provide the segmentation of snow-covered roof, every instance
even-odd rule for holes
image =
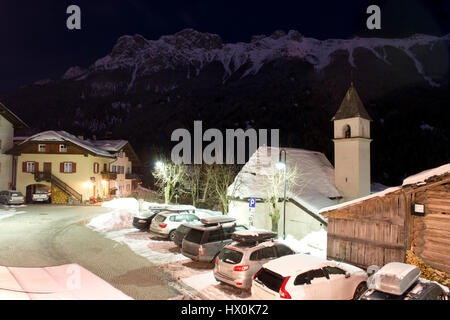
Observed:
[[[298,176],[295,183],[286,197],[297,202],[313,213],[317,213],[319,209],[336,204],[336,200],[329,199],[342,197],[337,189],[334,182],[334,168],[323,153],[301,149],[289,148],[283,148],[286,152],[286,159],[287,167],[296,167]],[[279,161],[279,154],[280,148],[272,147],[262,146],[253,154],[241,170],[232,185],[229,186],[228,191],[229,196],[242,199],[251,198],[256,198],[265,199],[267,195],[266,191],[269,184],[269,177],[274,175],[277,170],[276,165]]]
[[[104,150],[112,152],[117,152],[121,150],[128,142],[127,140],[89,140],[90,144],[91,143],[95,146]]]
[[[320,214],[342,208],[368,200],[374,198],[379,197],[383,197],[388,194],[392,193],[396,191],[401,190],[401,187],[392,187],[384,190],[380,192],[374,193],[365,197],[358,198],[350,201],[340,203],[340,204],[322,208],[317,212]]]
[[[406,178],[404,180],[402,185],[404,186],[416,184],[425,184],[425,181],[434,176],[439,176],[450,173],[450,163],[439,167],[424,171]]]
[[[58,131],[50,130],[48,131],[40,132],[28,138],[19,144],[20,145],[24,144],[30,141],[47,142],[45,141],[52,142],[70,142],[83,148],[97,155],[107,157],[114,157],[108,151],[100,148],[96,146],[87,140],[82,140],[71,134],[65,131]]]

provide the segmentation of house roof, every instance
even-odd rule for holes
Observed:
[[[404,186],[409,185],[416,185],[425,184],[427,180],[433,177],[437,176],[441,176],[446,174],[450,174],[450,163],[439,167],[424,171],[414,175],[410,176],[405,179],[404,180],[402,185]]]
[[[16,115],[3,104],[0,101],[0,115],[1,115],[9,121],[16,129],[25,128],[29,128],[27,124],[26,124]]]
[[[365,108],[355,88],[352,83],[345,96],[337,112],[331,120],[338,120],[351,118],[358,117],[366,119],[372,121],[372,119]]]
[[[97,147],[110,152],[117,152],[121,150],[128,142],[127,140],[89,140],[90,143]]]
[[[315,214],[322,208],[336,204],[336,200],[331,199],[342,197],[335,185],[334,178],[334,168],[323,153],[301,149],[289,148],[283,148],[286,152],[286,159],[287,167],[296,167],[298,174],[295,184],[288,193],[287,197],[297,202],[311,212]],[[240,171],[232,185],[228,187],[228,195],[238,199],[257,198],[264,199],[268,196],[266,190],[270,184],[270,177],[276,173],[276,165],[279,161],[279,154],[280,148],[263,146],[258,149]]]
[[[114,157],[111,153],[106,150],[99,148],[87,140],[82,140],[71,134],[65,131],[57,131],[49,130],[51,131],[46,131],[38,133],[28,138],[16,146],[19,147],[31,141],[38,142],[70,142],[96,155],[106,157],[112,158]]]

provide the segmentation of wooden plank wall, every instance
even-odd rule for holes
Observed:
[[[405,258],[408,229],[406,225],[405,212],[406,214],[406,198],[401,189],[389,194],[381,198],[377,197],[340,209],[333,211],[328,217],[327,258],[342,261],[365,268],[371,265],[375,265],[382,266],[387,263],[396,261],[399,262],[404,262]]]
[[[423,189],[415,193],[415,203],[425,204],[425,216],[413,216],[412,223],[412,233],[411,237],[412,243],[412,248],[415,254],[419,256],[426,263],[434,268],[445,272],[450,273],[450,182],[432,187],[428,189]]]

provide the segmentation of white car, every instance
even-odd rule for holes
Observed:
[[[190,223],[195,221],[199,221],[199,218],[195,215],[188,212],[175,212],[165,211],[156,215],[152,220],[150,227],[150,232],[157,235],[165,238],[169,238],[172,242],[174,239],[176,230],[181,224],[186,223]]]
[[[367,289],[367,273],[361,269],[344,263],[340,263],[304,254],[296,254],[282,257],[271,261],[265,264],[253,277],[251,290],[253,299],[263,300],[267,299],[271,300],[280,299],[311,300],[337,300],[358,299],[363,292]]]

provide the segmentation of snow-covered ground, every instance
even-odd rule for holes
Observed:
[[[94,218],[86,225],[94,230],[103,233],[106,237],[115,241],[119,244],[126,245],[137,254],[147,259],[152,263],[156,265],[171,279],[179,282],[185,287],[195,291],[197,296],[201,299],[229,299],[234,300],[251,299],[250,293],[218,282],[214,278],[212,264],[194,262],[182,255],[178,247],[173,242],[156,237],[147,232],[140,231],[132,227],[132,217],[138,212],[139,205],[136,199],[124,198],[107,202],[102,206],[111,208],[111,211]],[[305,253],[324,258],[326,254],[326,231],[322,230],[311,233],[301,240],[297,240],[291,235],[287,235],[285,240],[277,239],[298,252]],[[220,212],[201,209],[195,209],[195,213],[201,218],[220,215]],[[145,209],[160,204],[154,204],[144,203]]]
[[[19,214],[25,213],[27,211],[22,211],[15,209],[18,208],[27,206],[25,205],[20,205],[14,206],[14,205],[12,206],[3,206],[2,210],[1,208],[0,211],[0,220],[13,216]]]

